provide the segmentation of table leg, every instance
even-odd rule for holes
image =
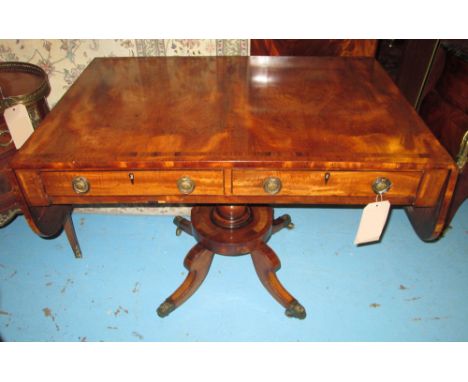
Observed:
[[[73,208],[68,205],[56,205],[44,207],[30,207],[25,203],[22,208],[25,217],[32,230],[42,237],[50,238],[58,236],[62,231],[62,229],[65,230],[66,234],[76,258],[81,258],[82,254],[76,235],[71,216]]]
[[[272,227],[272,234],[274,234],[284,228],[292,229],[294,228],[294,224],[292,222],[290,215],[286,214],[274,219]]]
[[[277,278],[276,273],[282,266],[278,257],[272,249],[267,244],[263,244],[251,252],[251,257],[258,276],[264,286],[269,292],[280,304],[286,308],[285,314],[289,317],[293,317],[303,319],[306,317],[306,313],[305,309],[284,287]]]
[[[176,231],[176,236],[180,236],[182,232],[185,232],[190,235],[193,236],[193,232],[192,225],[190,221],[180,216],[176,216],[173,221],[173,223],[177,226]]]
[[[425,241],[433,241],[439,238],[450,221],[449,211],[452,200],[452,196],[457,182],[458,172],[453,170],[446,179],[446,183],[439,197],[439,199],[436,205],[432,207],[424,207],[408,206],[404,208],[414,229],[420,238]]]
[[[189,272],[186,278],[176,291],[161,304],[157,310],[157,314],[161,317],[164,317],[168,315],[192,296],[202,283],[206,277],[210,268],[213,259],[214,253],[198,243],[188,253],[184,261],[184,266]]]
[[[73,223],[70,211],[66,216],[64,223],[64,230],[67,236],[68,240],[76,258],[82,258],[82,254]]]

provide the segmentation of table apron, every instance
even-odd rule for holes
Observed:
[[[420,207],[434,206],[438,200],[449,171],[444,169],[433,169],[417,171],[340,171],[248,169],[216,169],[214,170],[167,170],[103,171],[51,171],[17,170],[16,174],[28,203],[33,206],[43,206],[55,204],[89,205],[104,204],[163,204],[167,203],[180,204],[316,204],[361,205],[375,201],[376,195],[372,188],[372,183],[378,178],[388,178],[392,185],[383,197],[395,205],[412,205]],[[82,193],[77,192],[72,184],[77,177],[87,181],[88,189]],[[279,185],[279,189],[272,192],[265,187],[265,182],[273,177]],[[180,189],[180,179],[190,180],[193,184],[193,190]]]

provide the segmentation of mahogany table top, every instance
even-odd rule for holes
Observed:
[[[98,58],[91,63],[42,123],[40,127],[15,157],[12,166],[17,169],[154,169],[161,168],[264,167],[334,169],[398,169],[453,168],[453,161],[408,103],[378,63],[371,58],[315,57],[155,57],[149,58]]]

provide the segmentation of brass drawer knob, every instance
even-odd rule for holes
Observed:
[[[79,176],[77,176],[72,179],[72,186],[75,193],[80,194],[84,194],[88,192],[90,188],[90,185],[88,181],[85,177]]]
[[[276,194],[280,191],[282,187],[282,183],[280,179],[276,177],[269,177],[264,180],[263,184],[263,188],[265,192],[272,195]]]
[[[187,176],[182,176],[184,177],[179,178],[177,182],[177,186],[179,191],[183,194],[189,194],[193,192],[195,188],[195,183],[191,178]]]
[[[378,177],[372,184],[372,188],[374,192],[375,193],[380,195],[387,192],[391,187],[392,186],[392,182],[387,178],[382,177]]]

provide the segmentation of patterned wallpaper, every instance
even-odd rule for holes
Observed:
[[[130,39],[100,40],[0,40],[0,61],[23,61],[35,64],[43,68],[48,75],[51,86],[51,92],[48,98],[48,105],[52,108],[91,61],[94,57],[131,56],[198,56],[249,55],[249,40],[212,40],[178,39],[154,40]],[[105,213],[189,215],[191,210],[187,207],[155,207],[125,208],[119,208],[79,209],[80,212]]]
[[[249,55],[249,40],[214,40],[177,39],[155,40],[129,39],[101,40],[38,40],[0,40],[0,61],[23,61],[35,64],[43,68],[48,75],[52,90],[48,98],[49,104],[52,108],[79,75],[95,57],[131,56],[199,56],[232,55]]]

